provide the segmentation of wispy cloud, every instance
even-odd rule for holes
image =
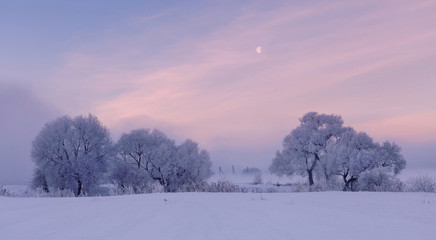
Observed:
[[[172,11],[149,16],[133,18],[128,27],[136,30],[130,35],[122,35],[122,29],[101,37],[99,46],[91,45],[66,53],[65,66],[53,76],[59,87],[58,95],[69,95],[62,104],[69,107],[70,111],[90,111],[96,113],[109,125],[124,131],[131,126],[161,125],[181,136],[191,137],[211,147],[225,145],[255,146],[280,139],[298,123],[298,118],[307,111],[315,110],[321,112],[342,114],[361,129],[373,132],[377,125],[384,126],[377,129],[378,135],[415,138],[412,130],[406,131],[402,135],[394,134],[399,126],[398,119],[406,115],[415,120],[424,119],[421,126],[431,127],[431,121],[427,121],[432,105],[419,98],[409,98],[410,104],[399,110],[393,99],[403,103],[401,94],[407,93],[407,80],[419,85],[425,83],[429,89],[436,89],[435,70],[426,68],[411,79],[406,79],[398,74],[400,68],[413,70],[411,66],[425,66],[436,59],[436,31],[431,23],[436,22],[434,1],[370,1],[360,2],[337,1],[333,2],[296,5],[292,3],[286,3],[266,11],[260,9],[246,7],[220,25],[212,24],[216,20],[207,15],[215,9],[205,9],[200,13],[185,17],[187,22],[173,22],[169,25],[143,25],[155,18],[171,20]],[[400,123],[402,128],[415,129],[408,120]],[[432,134],[421,131],[420,137],[430,140]],[[417,112],[415,106],[423,103],[427,108]],[[197,33],[196,28],[203,29],[209,21],[211,28]],[[262,45],[263,51],[260,55],[254,51],[258,45]],[[424,95],[436,102],[435,97],[425,90]],[[190,26],[185,23],[197,21],[205,24]],[[378,85],[383,86],[384,92],[378,91]],[[383,112],[379,116],[373,112]],[[178,126],[177,130],[168,126]]]

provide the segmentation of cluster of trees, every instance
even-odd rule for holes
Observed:
[[[127,187],[132,187],[135,192],[143,192],[147,183],[157,181],[164,187],[166,191],[175,191],[183,185],[194,185],[200,182],[204,181],[212,175],[211,168],[212,164],[207,150],[200,150],[197,143],[189,139],[177,146],[174,141],[168,138],[165,134],[158,130],[150,131],[146,129],[138,129],[122,135],[114,148],[116,153],[115,166],[110,178],[119,186],[123,189]]]
[[[197,143],[188,139],[178,145],[159,130],[138,129],[122,135],[114,145],[108,131],[94,115],[74,117],[64,116],[46,124],[33,142],[31,156],[36,165],[32,182],[33,187],[49,192],[53,189],[70,190],[77,196],[89,191],[104,181],[115,184],[121,189],[141,193],[146,191],[147,186],[157,182],[167,191],[174,191],[200,185],[212,175],[210,158],[208,152],[199,148]],[[395,176],[405,168],[406,163],[397,144],[386,141],[381,144],[375,142],[365,132],[357,132],[350,127],[344,127],[341,116],[321,114],[311,112],[304,115],[300,120],[300,125],[284,138],[282,150],[277,152],[270,167],[271,172],[280,175],[300,175],[308,178],[309,185],[314,185],[316,181],[332,184],[342,181],[343,190],[350,191],[361,190],[374,191],[392,188],[400,183]],[[256,173],[259,169],[247,168],[243,173]],[[259,176],[258,183],[263,182]]]
[[[51,189],[72,190],[77,197],[89,191],[104,180],[114,183],[122,189],[133,188],[135,192],[143,192],[148,183],[158,182],[164,187],[165,191],[175,191],[182,186],[201,183],[212,175],[210,158],[207,150],[200,150],[197,143],[189,139],[178,145],[159,130],[150,131],[146,129],[139,129],[123,134],[117,143],[113,144],[108,131],[94,115],[80,116],[73,118],[66,115],[46,124],[33,142],[31,156],[36,165],[32,182],[33,188],[41,188],[48,193]]]
[[[300,120],[300,125],[284,138],[282,151],[277,151],[269,170],[279,176],[284,175],[292,176],[296,174],[308,178],[309,185],[314,185],[316,179],[328,184],[336,182],[338,178],[342,179],[343,190],[347,191],[364,190],[375,190],[394,186],[399,181],[394,177],[405,168],[406,162],[401,154],[399,145],[387,141],[381,144],[375,142],[365,132],[356,132],[353,128],[343,126],[342,116],[321,114],[311,112],[304,115]]]

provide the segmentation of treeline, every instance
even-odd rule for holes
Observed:
[[[109,132],[96,117],[91,114],[87,116],[80,116],[73,118],[66,116],[61,117],[44,125],[42,129],[33,142],[31,156],[36,165],[32,182],[32,186],[47,192],[61,190],[71,190],[75,196],[79,196],[94,189],[99,183],[109,182],[115,184],[121,191],[133,189],[134,193],[142,193],[150,183],[158,182],[167,192],[175,191],[182,187],[187,188],[191,185],[197,185],[203,182],[212,175],[210,158],[208,152],[199,148],[197,143],[189,139],[178,145],[159,130],[138,129],[122,135],[118,142],[112,143]]]
[[[137,129],[123,134],[116,143],[112,142],[108,131],[96,117],[91,115],[74,117],[63,116],[45,124],[33,142],[31,156],[36,165],[32,182],[32,186],[45,192],[69,190],[78,196],[88,193],[102,183],[113,183],[120,192],[143,193],[154,191],[149,188],[158,184],[164,192],[185,191],[228,191],[228,184],[216,187],[205,182],[212,174],[210,157],[207,151],[199,149],[198,144],[188,139],[178,145],[159,130]],[[388,141],[379,144],[364,132],[358,132],[350,127],[345,127],[341,116],[309,112],[300,119],[300,125],[283,139],[283,148],[277,152],[269,169],[273,174],[291,176],[298,175],[306,177],[311,190],[338,190],[338,186],[345,191],[401,191],[405,186],[396,176],[405,168],[406,162],[398,145]],[[259,168],[246,168],[243,173],[258,173],[256,184],[262,183]],[[216,190],[223,186],[227,190]]]

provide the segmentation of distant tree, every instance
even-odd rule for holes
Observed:
[[[261,172],[258,172],[254,174],[253,182],[251,182],[255,185],[261,184],[263,183],[262,176]]]
[[[259,168],[253,167],[247,167],[241,171],[243,172],[241,173],[246,174],[256,174],[260,173],[261,175],[261,170]]]
[[[104,127],[96,117],[91,114],[87,116],[78,116],[73,119],[68,116],[64,116],[46,124],[33,142],[31,155],[36,167],[33,182],[33,187],[40,187],[46,190],[50,188],[63,190],[68,189],[72,190],[76,196],[81,195],[84,191],[88,191],[94,187],[102,177],[106,170],[108,158],[111,156],[112,146],[109,131]]]
[[[137,192],[141,192],[149,181],[157,181],[164,187],[166,191],[175,191],[182,185],[187,185],[197,183],[203,181],[211,176],[211,163],[207,151],[198,149],[198,144],[191,140],[187,140],[177,147],[174,140],[169,139],[165,134],[158,130],[154,130],[151,132],[147,129],[138,129],[122,135],[115,147],[117,155],[115,167],[112,172],[111,177],[114,182],[123,188],[130,186]]]
[[[300,125],[284,138],[283,143],[283,150],[276,153],[276,156],[273,160],[270,171],[279,175],[291,175],[295,172],[308,177],[310,186],[314,184],[314,172],[318,169],[323,156],[326,154],[327,143],[336,141],[345,129],[342,127],[343,121],[340,116],[333,115],[319,114],[315,112],[309,112],[300,119]]]
[[[203,182],[213,175],[212,170],[211,172],[212,163],[210,160],[210,156],[206,150],[200,150],[197,143],[189,139],[187,139],[177,147],[176,158],[168,164],[168,174],[169,184],[170,190],[177,190],[180,186],[185,185],[191,186],[192,185]]]
[[[426,175],[420,175],[422,176],[412,177],[407,181],[407,191],[416,192],[436,192],[436,178]]]
[[[277,151],[276,154],[275,158],[273,159],[272,163],[269,168],[270,173],[271,172],[279,176],[287,175],[286,176],[290,177],[296,172],[297,166],[297,161],[293,161],[293,160],[289,155],[285,156],[286,152],[286,151],[282,150],[284,151]]]

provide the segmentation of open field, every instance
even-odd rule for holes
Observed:
[[[313,193],[163,193],[140,195],[130,195],[110,197],[56,198],[26,198],[0,197],[0,239],[177,239],[293,239],[339,239],[343,238],[362,239],[415,239],[426,240],[434,239],[436,235],[436,194],[424,193],[317,192]]]

